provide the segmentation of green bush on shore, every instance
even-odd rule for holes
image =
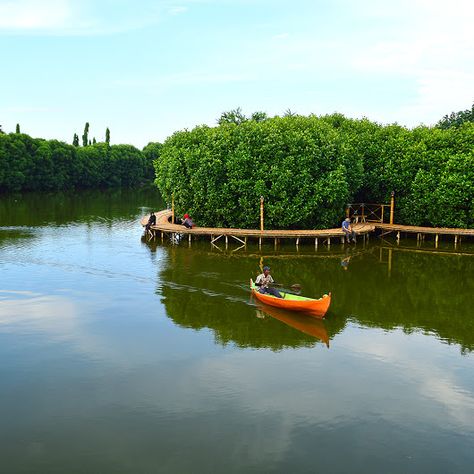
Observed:
[[[261,121],[245,120],[238,123],[222,123],[216,127],[199,126],[190,131],[176,132],[161,145],[159,158],[155,159],[156,183],[167,201],[174,195],[177,214],[189,212],[200,225],[259,228],[259,196],[265,197],[265,228],[323,228],[339,225],[347,202],[389,202],[391,191],[396,193],[396,222],[415,225],[474,227],[474,123],[466,123],[447,129],[421,126],[412,130],[396,125],[383,126],[369,121],[348,119],[338,113],[327,116],[293,116],[267,118]]]

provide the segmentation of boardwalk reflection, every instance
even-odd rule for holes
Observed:
[[[269,316],[280,321],[289,326],[303,333],[313,337],[325,343],[329,349],[329,336],[327,332],[323,321],[312,317],[308,315],[300,314],[287,311],[257,302],[257,318],[263,318]]]

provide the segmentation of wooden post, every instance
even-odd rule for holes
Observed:
[[[317,251],[318,247],[318,238],[315,238],[315,248]]]
[[[247,236],[244,237],[245,245],[246,247],[247,244]]]
[[[458,238],[458,237],[456,234],[454,240],[454,245],[455,249],[457,248]]]
[[[438,248],[438,242],[439,236],[437,233],[435,236],[435,248]]]
[[[361,221],[362,223],[365,222],[365,205],[363,202],[361,205],[361,213],[362,213],[361,217]]]
[[[172,193],[172,221],[171,221],[173,225],[175,222],[175,218],[174,201],[174,193]]]
[[[388,274],[389,278],[391,276],[392,262],[392,254],[393,250],[390,248],[388,251]]]
[[[227,250],[228,247],[228,235],[225,235],[225,246]]]
[[[394,197],[395,193],[393,190],[391,193],[390,211],[390,224],[393,224],[394,222]]]
[[[383,225],[384,217],[384,207],[385,207],[382,203],[381,208],[381,221],[380,221]]]
[[[261,249],[262,242],[262,238],[260,236],[259,238],[259,249]]]
[[[400,240],[400,231],[398,231],[397,234],[397,246],[399,244]]]
[[[260,198],[260,230],[263,231],[264,229],[264,198],[262,195]]]

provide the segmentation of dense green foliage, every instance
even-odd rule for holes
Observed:
[[[305,117],[292,114],[259,121],[245,118],[238,109],[220,118],[218,127],[201,126],[189,131],[178,132],[167,139],[160,150],[160,159],[155,161],[158,185],[166,201],[170,202],[173,193],[178,214],[189,211],[200,225],[259,227],[259,196],[265,197],[265,228],[322,228],[338,225],[348,202],[389,202],[391,190],[396,192],[396,222],[417,225],[474,227],[474,123],[468,123],[448,129],[421,127],[410,130],[397,125],[384,126],[365,120],[351,120],[339,114],[321,117]]]
[[[445,129],[453,127],[457,127],[467,122],[474,123],[474,103],[470,109],[465,110],[457,112],[453,112],[449,115],[445,115],[442,120],[439,121],[437,125],[440,128]]]
[[[146,161],[144,154],[135,147],[128,145],[109,145],[105,143],[99,143],[82,147],[71,145],[55,140],[35,139],[25,134],[0,134],[0,192],[27,190],[54,190],[76,188],[86,188],[120,186],[135,186],[149,179],[152,168],[151,163]]]

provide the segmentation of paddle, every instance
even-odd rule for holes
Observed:
[[[284,284],[278,283],[273,283],[269,285],[272,286],[284,288],[290,288],[294,291],[301,291],[301,287],[302,288],[300,284],[296,283],[289,286]]]

